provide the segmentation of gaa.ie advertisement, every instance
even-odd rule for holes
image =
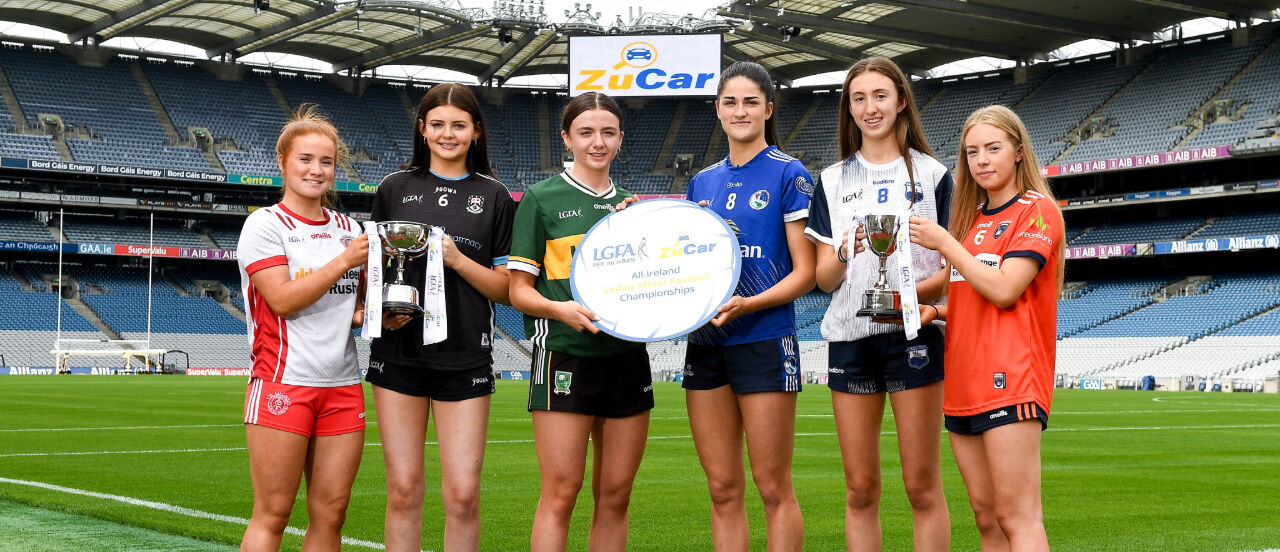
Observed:
[[[569,96],[595,91],[612,96],[714,96],[718,87],[722,37],[718,34],[698,35],[633,35],[571,36],[569,42]]]

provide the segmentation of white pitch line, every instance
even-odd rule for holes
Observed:
[[[1085,428],[1050,428],[1050,432],[1149,431],[1172,430],[1201,430],[1279,428],[1280,424],[1243,424],[1239,425],[1166,426],[1141,426]],[[0,454],[0,458],[21,457],[43,457],[99,455],[135,454],[192,453],[239,451],[248,450],[244,447],[231,447],[227,448],[191,449],[113,451],[85,451]],[[487,440],[487,444],[531,444],[536,442],[532,439],[510,439],[506,440]],[[691,435],[654,435],[647,438],[649,440],[691,439]],[[823,436],[836,436],[836,432],[802,432],[794,435],[798,437]],[[381,443],[374,442],[363,445],[367,447],[382,447]],[[880,433],[882,435],[897,435],[895,430],[887,430]],[[437,441],[427,441],[423,445],[432,446],[439,446]],[[945,429],[942,434],[946,434]]]
[[[0,477],[0,483],[5,483],[38,488],[58,492],[113,501],[156,510],[197,518],[225,522],[245,526],[249,525],[249,519],[206,512],[189,508],[158,502],[73,488],[33,481],[20,480]],[[385,550],[385,546],[379,543],[343,536],[341,542],[345,545],[381,550]],[[305,535],[305,529],[289,526],[285,528],[285,533],[301,536]]]

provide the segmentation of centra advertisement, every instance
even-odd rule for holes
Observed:
[[[719,80],[722,39],[720,34],[695,34],[691,35],[634,35],[572,36],[569,40],[569,90],[571,97],[592,91],[614,96],[715,96]]]

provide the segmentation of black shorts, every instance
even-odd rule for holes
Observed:
[[[550,411],[569,412],[602,417],[617,418],[627,417],[651,410],[654,406],[652,376],[647,352],[643,347],[606,357],[582,357],[546,350],[535,346],[533,353],[532,370],[527,409],[531,411]]]
[[[450,402],[459,401],[490,395],[495,392],[495,379],[492,366],[481,366],[474,368],[459,370],[445,370],[426,367],[409,367],[398,364],[387,363],[376,357],[371,356],[368,371],[365,379],[371,384],[392,391],[406,395],[418,397],[427,397],[433,400]]]
[[[851,342],[833,342],[829,343],[828,387],[834,391],[858,394],[894,393],[928,385],[944,379],[944,339],[940,329],[932,325],[922,326],[915,340],[908,340],[902,331],[874,335]]]
[[[945,429],[950,432],[965,435],[978,435],[988,430],[1000,426],[1035,418],[1041,422],[1042,430],[1047,429],[1048,413],[1034,402],[1030,402],[997,408],[974,415],[966,416],[958,416],[944,415]]]
[[[800,392],[802,387],[797,342],[794,334],[784,337],[743,344],[719,346],[705,346],[688,343],[682,387],[689,390],[707,390],[729,385],[732,391],[737,394],[764,392]]]

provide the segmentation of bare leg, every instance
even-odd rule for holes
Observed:
[[[594,423],[594,417],[575,413],[547,411],[534,411],[532,415],[536,445],[541,477],[541,490],[531,536],[531,552],[556,552],[566,550],[570,519],[584,478],[587,442]]]
[[[940,552],[950,548],[950,519],[942,484],[940,465],[940,450],[942,421],[943,383],[939,381],[925,386],[890,394],[897,430],[905,490],[912,509],[914,546],[915,552]]]
[[[845,528],[847,549],[851,552],[872,552],[881,550],[882,538],[879,511],[881,488],[879,445],[884,412],[885,394],[855,394],[832,391],[833,409],[845,476],[846,494]]]
[[[1010,550],[1008,540],[997,520],[995,508],[995,496],[984,438],[980,435],[963,435],[955,433],[949,433],[951,443],[959,470],[965,483],[970,503],[980,535],[982,552],[1006,552]]]
[[[442,497],[446,518],[444,541],[444,551],[449,552],[475,551],[479,549],[480,529],[480,484],[491,396],[484,396],[456,402],[433,401],[432,406],[435,413],[435,424],[440,447]]]
[[[424,443],[431,399],[403,394],[374,385],[372,389],[378,418],[378,429],[383,446],[383,456],[386,469],[387,501],[384,530],[387,552],[419,551],[422,546],[422,510],[425,488],[424,463]]]
[[[303,552],[337,551],[341,549],[341,530],[344,523],[352,487],[363,451],[364,430],[344,434],[313,437],[307,457],[306,475],[308,516],[309,521],[302,547]]]
[[[794,491],[791,468],[794,448],[796,393],[784,392],[767,392],[738,395],[753,479],[760,493],[766,514],[768,551],[799,551],[803,549],[804,533],[802,514]]]
[[[254,499],[252,517],[241,542],[241,551],[278,551],[284,531],[287,526],[306,462],[309,440],[306,436],[258,425],[246,424],[246,430]]]
[[[714,549],[718,552],[747,551],[749,544],[749,529],[744,499],[745,487],[745,469],[743,457],[743,423],[736,396],[727,385],[713,390],[686,390],[686,400],[692,435],[700,462],[707,476],[712,505],[711,522]]]
[[[594,551],[626,550],[628,527],[628,507],[635,476],[641,462],[646,442],[650,416],[647,412],[624,418],[596,418],[592,438],[594,446],[592,480],[594,503],[590,535],[589,550]]]

